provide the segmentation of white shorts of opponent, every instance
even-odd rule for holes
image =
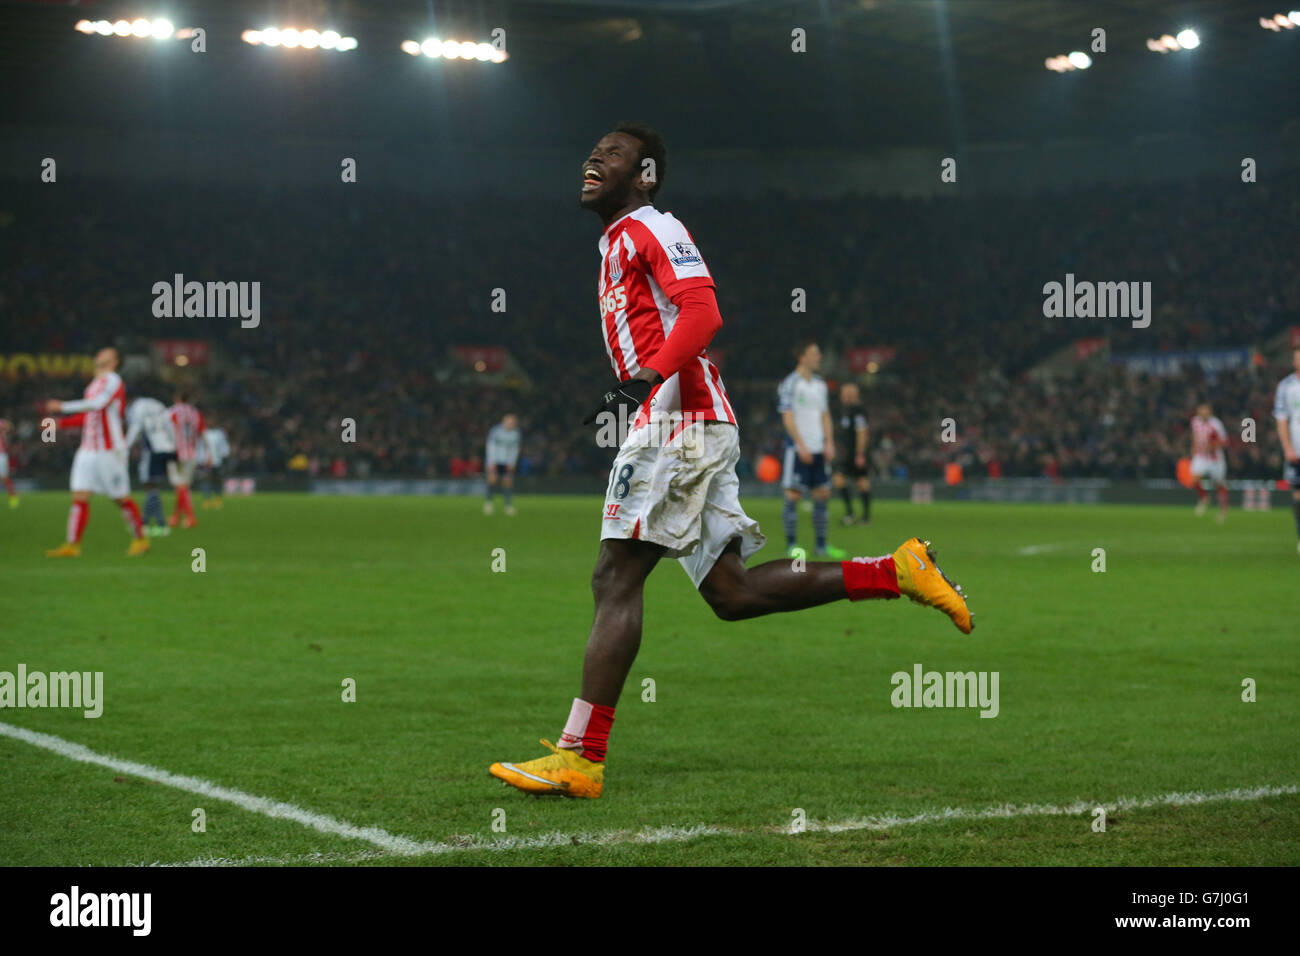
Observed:
[[[739,458],[738,428],[727,423],[695,421],[679,431],[654,424],[630,431],[612,466],[603,513],[602,539],[629,539],[649,541],[667,548],[666,557],[677,558],[697,589],[731,541],[740,539],[740,558],[745,562],[762,548],[766,540],[757,523],[745,513],[739,500],[739,482],[734,468]]]
[[[113,451],[98,451],[78,449],[75,454],[71,470],[70,489],[74,492],[87,492],[104,495],[116,500],[126,497],[130,491],[126,457],[124,453]]]
[[[1217,484],[1224,483],[1226,476],[1226,464],[1224,459],[1210,456],[1193,456],[1191,463],[1191,474],[1199,480],[1208,479]]]
[[[168,477],[172,486],[188,486],[192,484],[195,471],[196,463],[195,459],[181,460],[177,459],[168,462],[167,467]]]

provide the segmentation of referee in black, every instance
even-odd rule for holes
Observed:
[[[858,386],[847,382],[840,388],[836,444],[839,459],[833,473],[833,483],[843,499],[846,509],[841,524],[848,526],[858,523],[870,524],[870,486],[866,455],[869,427]],[[849,478],[853,481],[862,502],[862,519],[855,518]]]

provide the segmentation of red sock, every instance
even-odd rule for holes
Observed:
[[[881,598],[885,599],[898,598],[900,594],[895,566],[892,554],[876,557],[858,557],[842,563],[845,588],[849,599],[853,601]]]
[[[596,762],[603,762],[606,756],[608,741],[615,715],[615,708],[591,703],[575,697],[568,721],[560,738],[559,747],[563,749],[579,750],[583,758]]]
[[[179,509],[192,521],[196,520],[192,504],[190,490],[188,486],[183,486],[177,489],[177,504]]]
[[[88,519],[89,502],[74,501],[71,506],[67,522],[66,539],[69,543],[79,543]]]
[[[1207,496],[1206,490],[1199,483],[1196,489],[1197,491],[1198,501],[1202,502],[1206,500]]]
[[[1217,491],[1219,507],[1225,511],[1228,509],[1229,499],[1229,490],[1224,486],[1220,486]]]
[[[15,487],[11,478],[7,477],[4,480],[4,484],[7,491],[10,496],[14,496],[16,494]]]
[[[119,502],[119,506],[133,538],[143,538],[141,513],[133,499],[128,498]]]

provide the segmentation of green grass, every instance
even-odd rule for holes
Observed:
[[[1119,798],[1300,783],[1300,655],[1295,654],[1300,571],[1288,512],[1234,513],[1223,528],[1182,508],[876,504],[875,524],[833,538],[856,553],[882,554],[913,533],[934,539],[945,569],[971,592],[978,629],[966,638],[939,614],[898,601],[837,605],[731,625],[716,620],[673,562],[656,571],[647,590],[644,641],[615,723],[605,794],[599,801],[533,800],[486,776],[491,760],[531,760],[559,732],[577,687],[591,608],[588,580],[601,522],[598,498],[521,498],[519,517],[482,517],[477,499],[260,497],[236,499],[132,561],[115,507],[96,499],[80,560],[45,560],[63,530],[67,496],[46,493],[0,513],[0,568],[5,584],[0,669],[104,671],[106,703],[97,721],[68,710],[0,710],[0,721],[419,841],[494,840],[493,810],[505,810],[505,837],[575,834],[567,846],[376,858],[375,847],[100,768],[0,735],[0,864],[129,864],[202,858],[422,864],[1300,864],[1300,796],[1120,811],[1096,834],[1089,815],[946,821],[850,832],[782,834],[798,807],[814,822],[1012,804],[1112,803]],[[918,662],[927,669],[1000,672],[1000,715],[982,720],[974,709],[893,709],[890,676]],[[592,845],[593,834],[702,825],[727,831],[686,841]],[[755,499],[749,510],[779,538],[778,503]],[[207,573],[191,572],[191,547],[206,549]],[[207,833],[190,831],[194,807],[207,811]],[[1245,677],[1257,681],[1257,703],[1240,700]],[[357,703],[341,701],[343,679],[356,680]],[[493,549],[505,548],[506,573],[492,573]],[[1091,572],[1096,547],[1106,548],[1106,573]],[[642,702],[642,679],[655,680],[656,701]],[[779,558],[779,541],[754,560]]]

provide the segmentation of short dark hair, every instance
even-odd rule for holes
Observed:
[[[638,155],[638,166],[648,158],[654,162],[655,182],[648,192],[650,200],[654,200],[665,179],[668,166],[666,146],[660,133],[647,124],[638,122],[620,122],[614,131],[637,138],[641,143]]]
[[[818,339],[809,337],[802,340],[797,344],[794,350],[794,357],[796,361],[800,360],[810,347],[818,344]]]

